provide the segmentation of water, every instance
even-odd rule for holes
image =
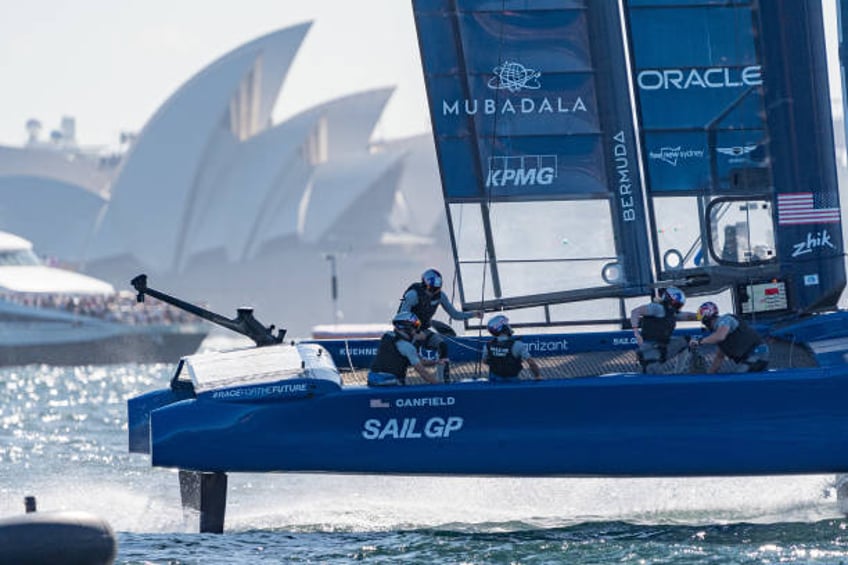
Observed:
[[[98,367],[60,368],[34,366],[0,369],[0,518],[21,514],[24,495],[37,495],[39,510],[85,510],[106,519],[116,532],[119,548],[116,564],[378,563],[651,563],[848,563],[848,522],[837,513],[832,476],[697,479],[525,479],[231,474],[226,531],[222,536],[192,533],[197,524],[182,521],[176,471],[150,467],[147,456],[127,453],[125,399],[168,384],[172,366],[131,364]]]

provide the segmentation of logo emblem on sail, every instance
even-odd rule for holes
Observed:
[[[794,257],[811,253],[816,250],[825,248],[836,249],[827,230],[822,230],[817,232],[808,232],[805,240],[799,242],[792,245],[793,249],[791,256]]]
[[[638,73],[637,78],[638,86],[643,90],[668,90],[711,89],[736,88],[750,86],[757,86],[763,83],[761,66],[754,65],[741,68],[727,67],[717,67],[702,69],[684,69],[680,68],[650,69],[644,70]]]
[[[729,157],[728,162],[731,163],[736,163],[748,161],[748,155],[756,149],[757,145],[743,145],[745,146],[721,147],[717,147],[716,150],[718,153]]]
[[[530,115],[563,114],[589,111],[580,95],[570,100],[561,96],[553,97],[536,95],[511,98],[477,98],[442,100],[442,116],[458,116],[463,114],[469,116],[480,115]],[[540,80],[542,73],[516,62],[508,61],[493,68],[493,76],[485,83],[489,90],[505,90],[513,94],[530,90],[540,90],[542,86]]]
[[[513,93],[517,93],[524,89],[529,89],[534,90],[542,87],[538,80],[542,73],[526,67],[520,63],[507,61],[501,65],[497,66],[493,69],[494,76],[491,77],[487,84],[490,89],[497,90],[505,89]]]
[[[493,156],[488,159],[489,168],[486,180],[486,187],[525,186],[551,185],[557,174],[557,155],[526,155],[524,156]]]
[[[702,158],[704,155],[704,151],[700,149],[684,149],[680,146],[675,147],[663,147],[656,151],[649,151],[649,157],[653,160],[659,160],[676,168],[679,160],[684,160],[694,158]]]

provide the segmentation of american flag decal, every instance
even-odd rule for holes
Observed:
[[[370,408],[388,408],[391,406],[390,403],[381,399],[370,399]]]
[[[823,198],[810,192],[796,193],[777,194],[778,225],[837,223],[840,221],[840,208],[831,206],[836,202],[824,202]]]

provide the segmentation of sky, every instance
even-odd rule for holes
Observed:
[[[388,86],[397,87],[374,136],[378,138],[393,138],[429,131],[429,120],[410,0],[0,0],[0,145],[21,145],[27,138],[25,123],[32,117],[42,122],[44,135],[58,128],[63,115],[76,118],[76,139],[82,146],[117,145],[121,131],[139,131],[160,105],[187,80],[223,54],[266,33],[308,21],[314,22],[291,68],[273,116],[277,121],[315,104],[357,91]]]
[[[45,135],[58,128],[63,115],[76,118],[77,141],[83,146],[117,146],[121,131],[138,132],[161,104],[187,80],[223,54],[266,33],[307,21],[314,22],[291,68],[273,117],[278,121],[318,103],[368,88],[397,87],[375,132],[375,138],[395,138],[429,131],[429,120],[410,0],[0,0],[0,145],[21,145],[27,138],[25,123],[32,117],[42,122]],[[835,0],[825,0],[826,28],[835,55],[836,31]],[[841,86],[838,70],[831,73],[832,88]]]

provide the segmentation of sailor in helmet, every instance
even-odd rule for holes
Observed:
[[[639,306],[632,310],[630,320],[638,346],[637,357],[644,373],[662,373],[666,367],[665,363],[676,355],[686,350],[686,340],[681,337],[672,337],[678,321],[693,321],[697,319],[696,313],[681,310],[686,300],[685,294],[678,287],[670,286],[660,290],[658,298],[648,304]]]
[[[423,340],[425,336],[418,318],[414,314],[407,312],[400,312],[392,319],[393,331],[387,332],[381,337],[377,353],[372,363],[368,378],[368,386],[381,386],[404,385],[406,381],[406,375],[408,367],[412,366],[427,383],[435,384],[439,382],[435,375],[426,367],[442,362],[425,360],[420,358],[415,343]]]
[[[440,305],[453,320],[467,320],[475,317],[482,319],[483,313],[479,311],[467,312],[458,311],[442,291],[442,277],[438,270],[428,269],[422,274],[421,281],[410,285],[404,293],[397,313],[408,312],[415,314],[420,321],[422,329],[426,335],[423,345],[427,348],[437,350],[439,359],[443,361],[437,367],[437,373],[440,379],[449,383],[448,351],[447,345],[441,335],[431,329],[432,319]]]
[[[518,338],[514,336],[507,317],[503,315],[496,315],[487,322],[487,329],[493,337],[483,348],[483,362],[489,366],[489,380],[495,382],[502,382],[517,381],[523,366],[523,362],[526,361],[535,379],[541,379],[540,367],[530,355],[527,345]]]
[[[713,332],[709,335],[703,338],[690,341],[690,347],[694,349],[702,345],[717,344],[718,350],[708,372],[713,373],[717,372],[726,358],[730,359],[735,363],[732,372],[758,372],[763,371],[767,368],[769,359],[769,348],[761,336],[742,319],[732,314],[720,315],[718,307],[714,302],[705,302],[698,309],[697,316],[708,330]]]

